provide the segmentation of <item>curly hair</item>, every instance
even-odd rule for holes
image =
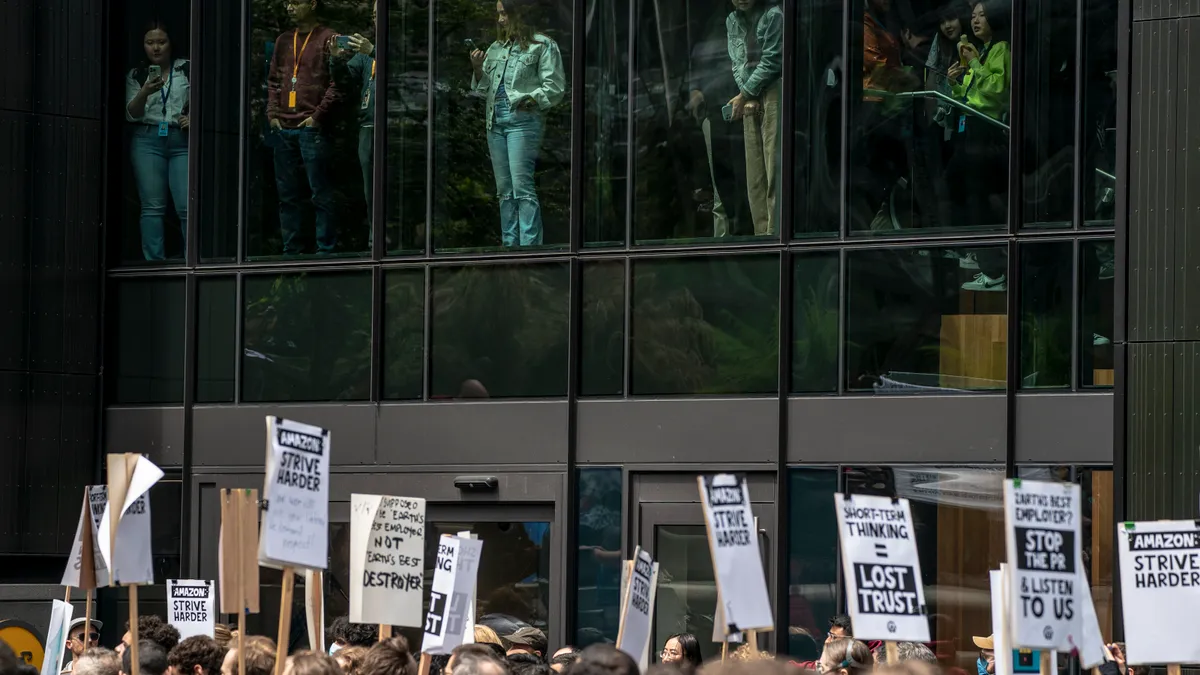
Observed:
[[[344,675],[360,675],[363,662],[368,652],[368,648],[359,646],[350,646],[337,651],[334,657],[341,667]]]
[[[138,641],[144,640],[154,642],[163,648],[164,652],[170,652],[180,642],[180,633],[175,627],[165,622],[158,615],[143,615],[138,618]],[[129,631],[129,622],[127,621],[125,630]]]
[[[347,616],[339,616],[330,624],[329,633],[335,642],[339,640],[350,646],[372,647],[378,640],[378,626],[373,624],[350,623]]]
[[[413,657],[407,641],[403,636],[396,636],[377,643],[371,647],[363,661],[361,669],[362,675],[417,675],[417,664]]]
[[[182,641],[168,653],[168,664],[180,675],[192,675],[195,666],[200,666],[204,675],[219,675],[227,650],[212,638],[205,636],[192,636]]]

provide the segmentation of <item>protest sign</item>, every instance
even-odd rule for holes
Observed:
[[[640,668],[644,671],[648,666],[648,662],[652,631],[652,620],[658,569],[658,565],[649,553],[638,546],[629,567],[628,581],[623,591],[618,634],[616,648],[624,652],[639,663]]]
[[[258,531],[258,491],[254,489],[222,489],[220,493],[221,513],[221,523],[219,541],[219,567],[220,609],[221,613],[238,614],[240,621],[244,621],[245,613],[259,613],[259,568],[256,553],[259,538]]]
[[[263,492],[264,508],[258,554],[259,562],[265,566],[279,568],[291,567],[324,570],[327,564],[329,480],[331,438],[329,430],[278,417],[268,416],[265,482]],[[285,574],[285,580],[293,576]]]
[[[990,571],[990,589],[993,649],[995,661],[995,673],[1003,675],[1013,672],[1013,653],[1008,635],[1007,620],[1008,614],[1007,610],[1009,594],[1008,589],[1008,567],[1007,563],[1000,563],[1000,569]]]
[[[57,600],[53,600],[52,610],[41,668],[40,675],[58,675],[62,667],[69,627],[73,614],[74,609],[71,604]]]
[[[1079,657],[1081,665],[1085,670],[1097,667],[1106,661],[1106,648],[1096,612],[1089,584],[1081,562],[1078,566],[1080,570],[1079,575],[1079,585],[1082,590],[1081,602],[1082,606],[1082,643],[1079,649]]]
[[[751,629],[773,630],[773,618],[751,505],[745,477],[731,474],[698,476],[697,482],[704,511],[706,528],[723,614],[722,628],[725,635]]]
[[[476,589],[472,587],[472,592],[468,606],[468,611],[463,630],[462,644],[471,644],[475,642],[474,637],[474,627],[476,623]],[[468,531],[459,531],[456,536],[460,538],[478,539],[478,536]]]
[[[930,638],[920,566],[909,500],[837,493],[834,495],[841,545],[843,570],[847,585],[848,606],[855,638],[871,640],[928,642]]]
[[[1200,641],[1195,639],[1195,630],[1200,624],[1200,526],[1195,520],[1177,521],[1125,522],[1117,532],[1121,588],[1121,601],[1125,631],[1125,654],[1128,665],[1176,664],[1200,662]]]
[[[425,500],[418,498],[351,494],[350,622],[415,627],[422,626],[423,571],[425,543]]]
[[[62,580],[61,585],[89,590],[108,585],[108,574],[101,549],[100,524],[107,501],[107,487],[103,485],[85,487],[83,503],[72,548]]]
[[[1010,479],[1005,482],[1006,542],[1007,558],[1010,562],[1009,597],[1009,636],[1015,648],[1054,650],[1069,652],[1078,646],[1082,637],[1082,609],[1077,562],[1081,559],[1080,514],[1080,485]]]
[[[215,588],[212,581],[200,580],[167,580],[168,622],[179,631],[181,639],[199,635],[213,637],[216,618]]]
[[[153,584],[153,560],[151,548],[151,522],[149,489],[163,477],[163,472],[147,458],[132,453],[107,455],[108,482],[107,493],[109,498],[105,503],[98,529],[101,553],[109,571],[111,585]]]
[[[474,593],[483,542],[479,540],[442,535],[438,544],[437,558],[430,596],[428,612],[425,617],[422,655],[448,654],[461,644],[471,599]]]

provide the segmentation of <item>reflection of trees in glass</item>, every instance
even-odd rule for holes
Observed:
[[[835,392],[837,387],[839,292],[838,258],[836,254],[820,254],[797,257],[794,268],[793,362],[791,392]]]
[[[386,93],[380,89],[378,95],[387,97],[387,137],[389,250],[424,249],[427,197],[429,53],[428,0],[417,2],[390,3],[389,21],[388,70]]]
[[[1071,334],[1072,244],[1067,241],[1022,246],[1021,263],[1021,371],[1023,387],[1049,388],[1070,386],[1071,360]]]
[[[384,369],[384,399],[409,399],[422,397],[424,304],[425,296],[423,269],[388,270],[386,278],[384,327],[386,339],[383,349]]]
[[[686,394],[769,393],[776,390],[778,369],[778,259],[774,256],[740,256],[725,258],[704,258],[636,262],[634,271],[632,349],[634,394]]]
[[[580,394],[588,396],[620,395],[623,389],[624,369],[624,264],[618,260],[585,264],[582,270],[582,323],[580,332],[582,337],[580,361],[581,371]]]
[[[243,367],[243,399],[249,401],[357,400],[369,398],[371,277],[364,273],[309,275],[305,273],[274,276],[251,276],[245,280],[245,297]]]
[[[432,299],[432,396],[456,396],[466,380],[479,380],[491,397],[566,396],[569,299],[569,275],[566,263],[476,266],[434,269]]]

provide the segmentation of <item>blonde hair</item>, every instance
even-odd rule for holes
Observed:
[[[852,638],[839,638],[825,645],[821,659],[826,665],[828,674],[843,668],[852,675],[871,672],[874,665],[873,655],[865,644]]]
[[[350,646],[337,651],[333,658],[337,661],[346,675],[358,675],[361,671],[362,664],[368,652],[368,648],[357,646]]]
[[[728,655],[730,660],[744,662],[759,661],[773,659],[769,653],[758,650],[757,647],[749,642],[745,642]]]
[[[237,658],[233,660],[231,669],[234,675],[272,675],[275,667],[276,645],[273,639],[262,636],[245,636],[243,644],[245,651],[244,657],[246,668],[245,674],[239,672]],[[236,641],[231,651],[237,652]]]
[[[309,650],[302,650],[289,657],[289,672],[293,675],[342,675],[342,668],[333,658],[326,654]]]
[[[228,648],[234,636],[234,632],[226,625],[218,623],[214,625],[214,633],[213,638],[221,647]]]
[[[483,643],[494,644],[504,646],[498,634],[490,627],[483,625],[476,624],[474,627],[474,641],[477,643]]]

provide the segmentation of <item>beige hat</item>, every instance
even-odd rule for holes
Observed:
[[[972,639],[975,645],[981,649],[990,650],[994,650],[994,644],[993,635],[986,636],[988,637],[973,636]]]

